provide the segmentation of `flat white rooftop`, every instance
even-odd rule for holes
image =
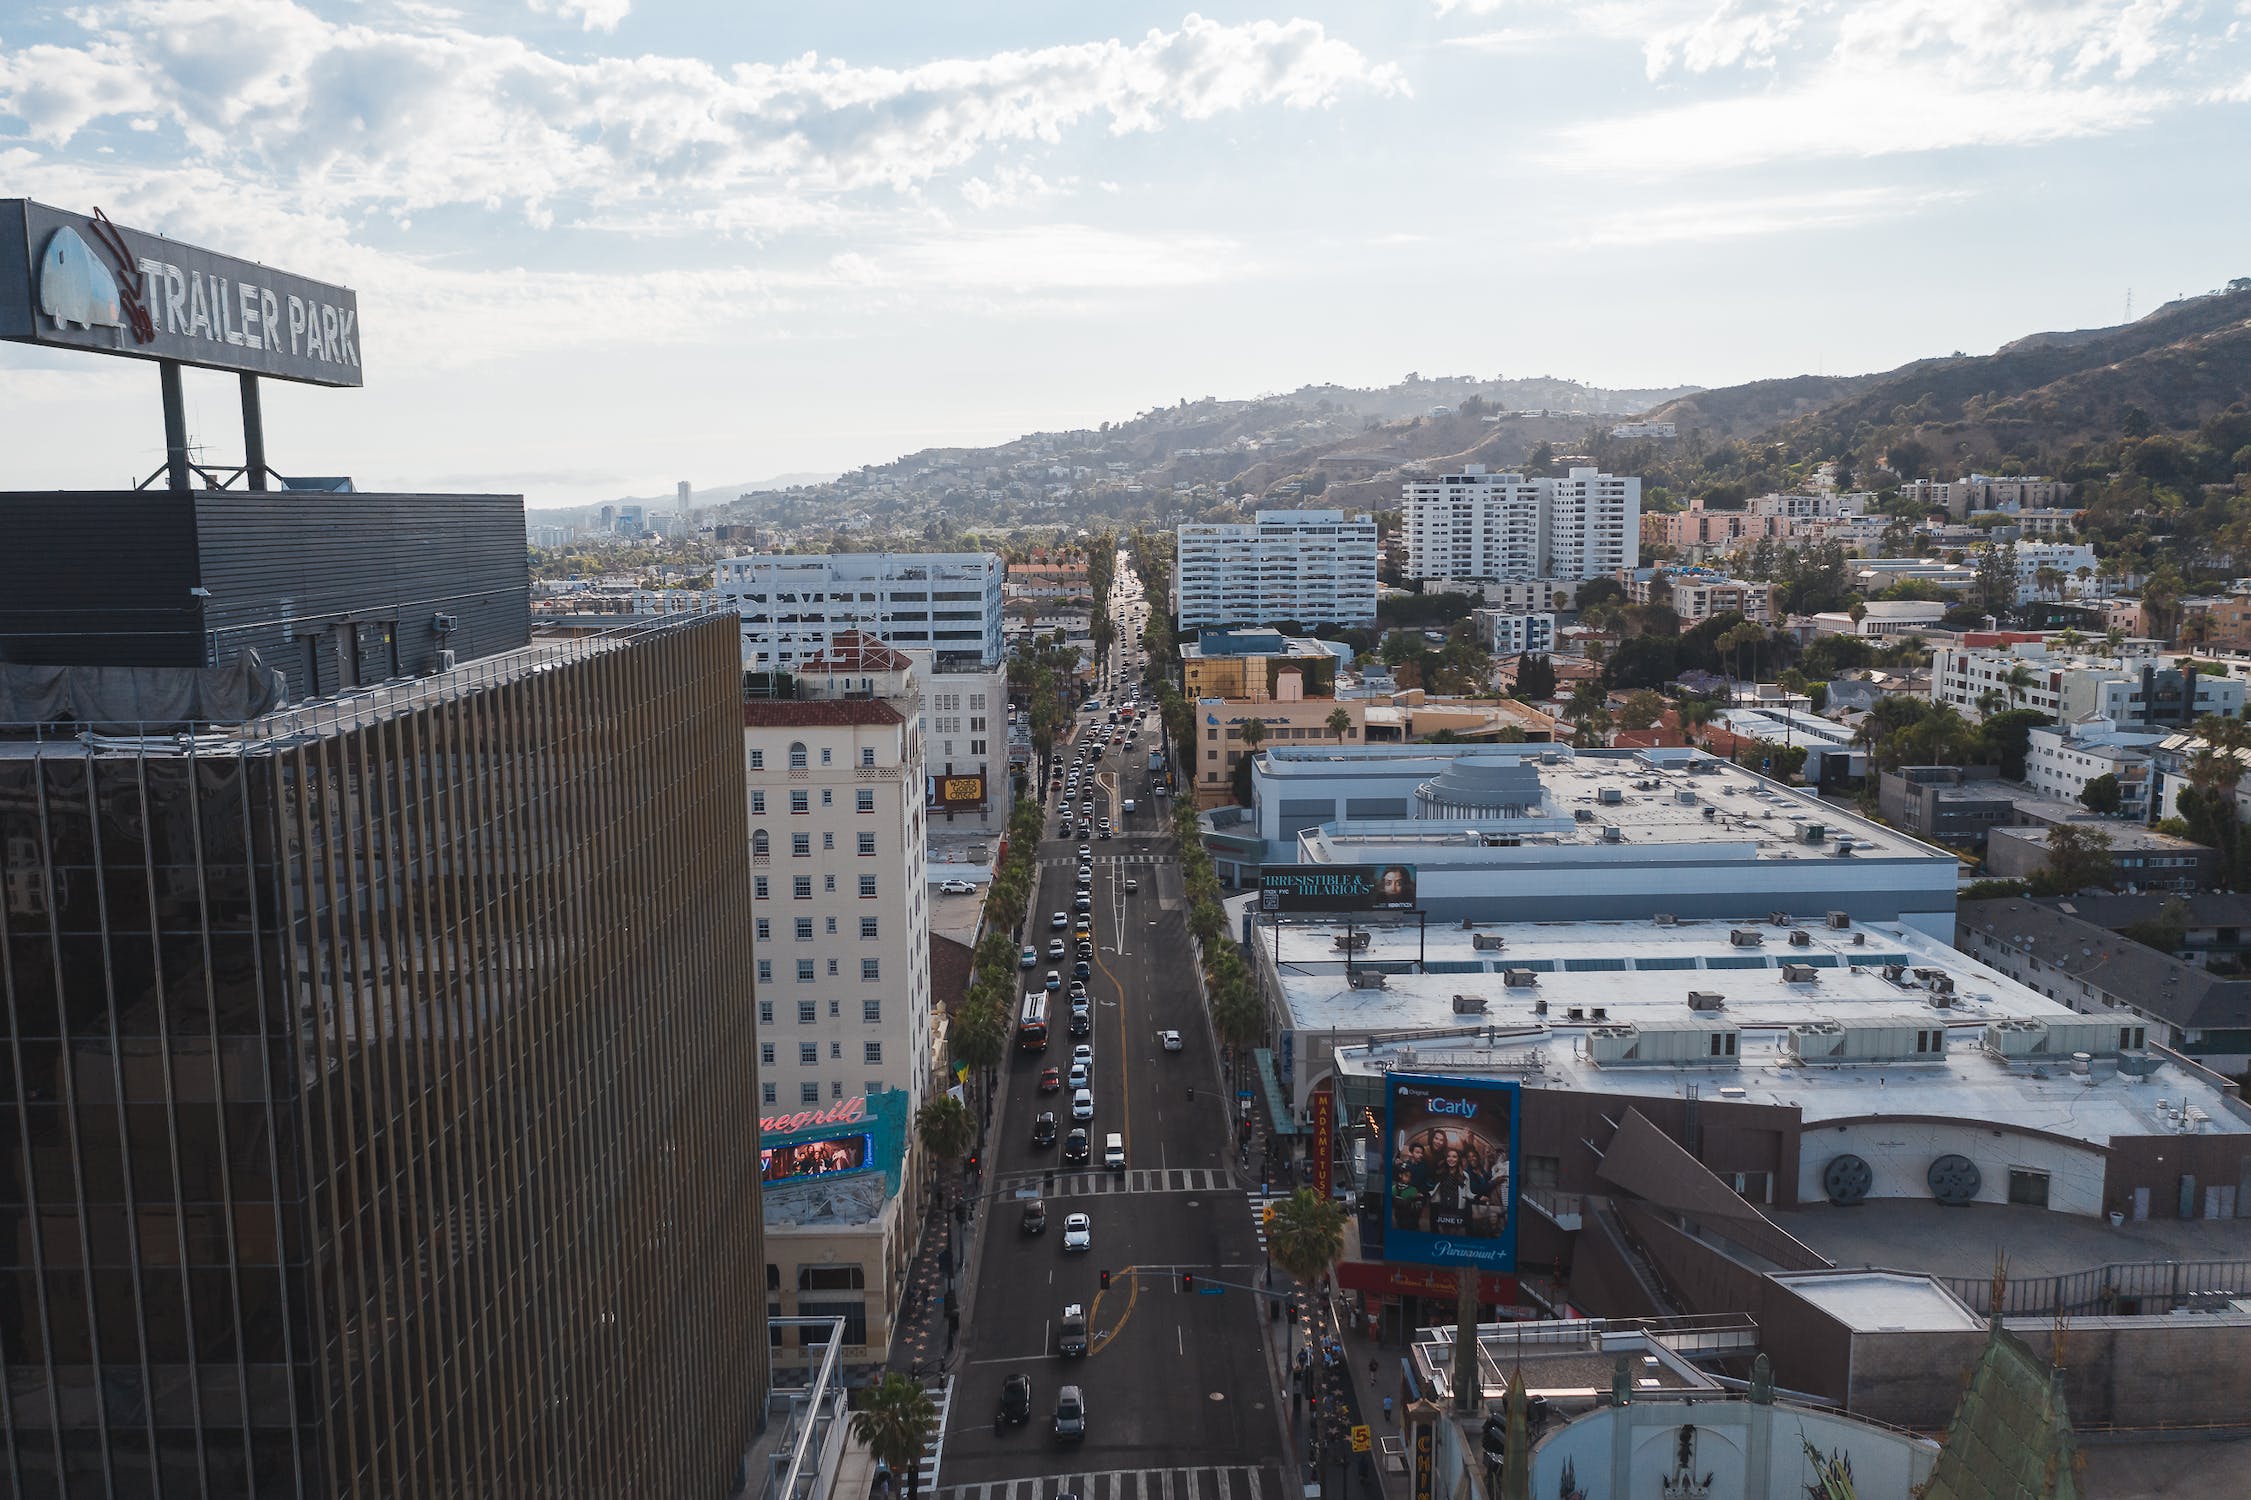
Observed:
[[[1932,1331],[1976,1331],[1985,1325],[1968,1307],[1928,1276],[1893,1271],[1782,1273],[1773,1278],[1858,1332]]]
[[[2147,1074],[2132,1077],[2107,1061],[2077,1075],[2065,1055],[2006,1061],[1984,1048],[1985,1028],[1995,1022],[2097,1023],[1901,923],[1777,927],[1761,921],[1585,922],[1432,927],[1420,973],[1413,924],[1353,929],[1369,936],[1353,967],[1388,969],[1382,987],[1354,988],[1335,940],[1345,924],[1281,925],[1273,967],[1293,1028],[1345,1042],[1336,1065],[1350,1075],[1402,1069],[1515,1076],[1528,1086],[1640,1097],[1670,1096],[1787,1106],[1809,1124],[1878,1114],[1992,1120],[2090,1142],[2165,1134],[2251,1133],[2251,1112],[2203,1075],[2154,1052],[2134,1060]],[[1793,1025],[1818,1024],[1947,1032],[1943,1055],[1808,1065],[1789,1049]],[[1629,1025],[1647,1038],[1733,1032],[1736,1054],[1663,1062],[1597,1062],[1598,1031]],[[1263,921],[1253,929],[1263,967],[1278,930]],[[1692,1009],[1690,991],[1719,995],[1718,1009]],[[1953,984],[1946,1007],[1933,1006],[1933,978]],[[1509,969],[1529,970],[1533,984],[1510,986]],[[1759,933],[1757,946],[1736,946],[1736,930]],[[1484,1001],[1484,1011],[1458,1009],[1457,995]]]

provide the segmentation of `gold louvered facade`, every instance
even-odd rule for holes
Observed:
[[[222,742],[34,745],[0,738],[0,1318],[0,1493],[24,1497],[727,1496],[769,1376],[756,1122],[757,1069],[737,632],[730,617],[687,619],[509,654],[378,697],[275,715]]]

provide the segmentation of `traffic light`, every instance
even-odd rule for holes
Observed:
[[[1181,1276],[1181,1288],[1183,1293],[1192,1293],[1194,1289],[1194,1277],[1192,1272],[1182,1271]]]
[[[1109,1270],[1105,1268],[1100,1271],[1100,1284],[1102,1290],[1108,1290],[1110,1285],[1110,1274]]]
[[[979,1169],[980,1157],[978,1153],[972,1152],[967,1156],[966,1165],[968,1171],[974,1173]]]

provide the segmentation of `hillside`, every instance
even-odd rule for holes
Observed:
[[[1755,437],[1789,421],[1817,412],[1850,396],[1883,377],[1876,375],[1854,376],[1802,376],[1772,379],[1694,393],[1656,406],[1647,413],[1648,420],[1674,421],[1684,435],[1693,429],[1712,442]]]

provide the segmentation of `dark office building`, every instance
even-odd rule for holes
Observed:
[[[567,642],[522,644],[520,506],[505,566],[482,571],[441,553],[425,577],[387,546],[260,586],[212,519],[246,496],[150,496],[144,542],[187,536],[198,573],[118,533],[101,563],[145,584],[135,650],[77,655],[54,640],[100,634],[98,610],[31,631],[20,577],[36,572],[9,496],[0,674],[77,701],[40,662],[209,669],[225,655],[164,654],[183,640],[312,640],[315,663],[391,621],[419,632],[395,671],[428,672],[428,615],[449,614],[500,650],[446,673],[170,734],[76,733],[57,711],[0,730],[0,1493],[13,1497],[720,1497],[729,1494],[767,1386],[738,634],[732,618],[684,618]],[[270,536],[286,503],[365,540],[389,497],[272,496],[247,504],[233,525]],[[134,594],[78,573],[81,604]],[[360,657],[358,679],[393,676],[390,658]],[[86,497],[38,497],[57,516]],[[460,532],[473,562],[481,511]]]
[[[372,494],[204,489],[0,494],[0,662],[136,667],[226,667],[253,651],[293,699],[348,691],[521,647],[529,639],[529,578],[521,498],[501,495]]]

